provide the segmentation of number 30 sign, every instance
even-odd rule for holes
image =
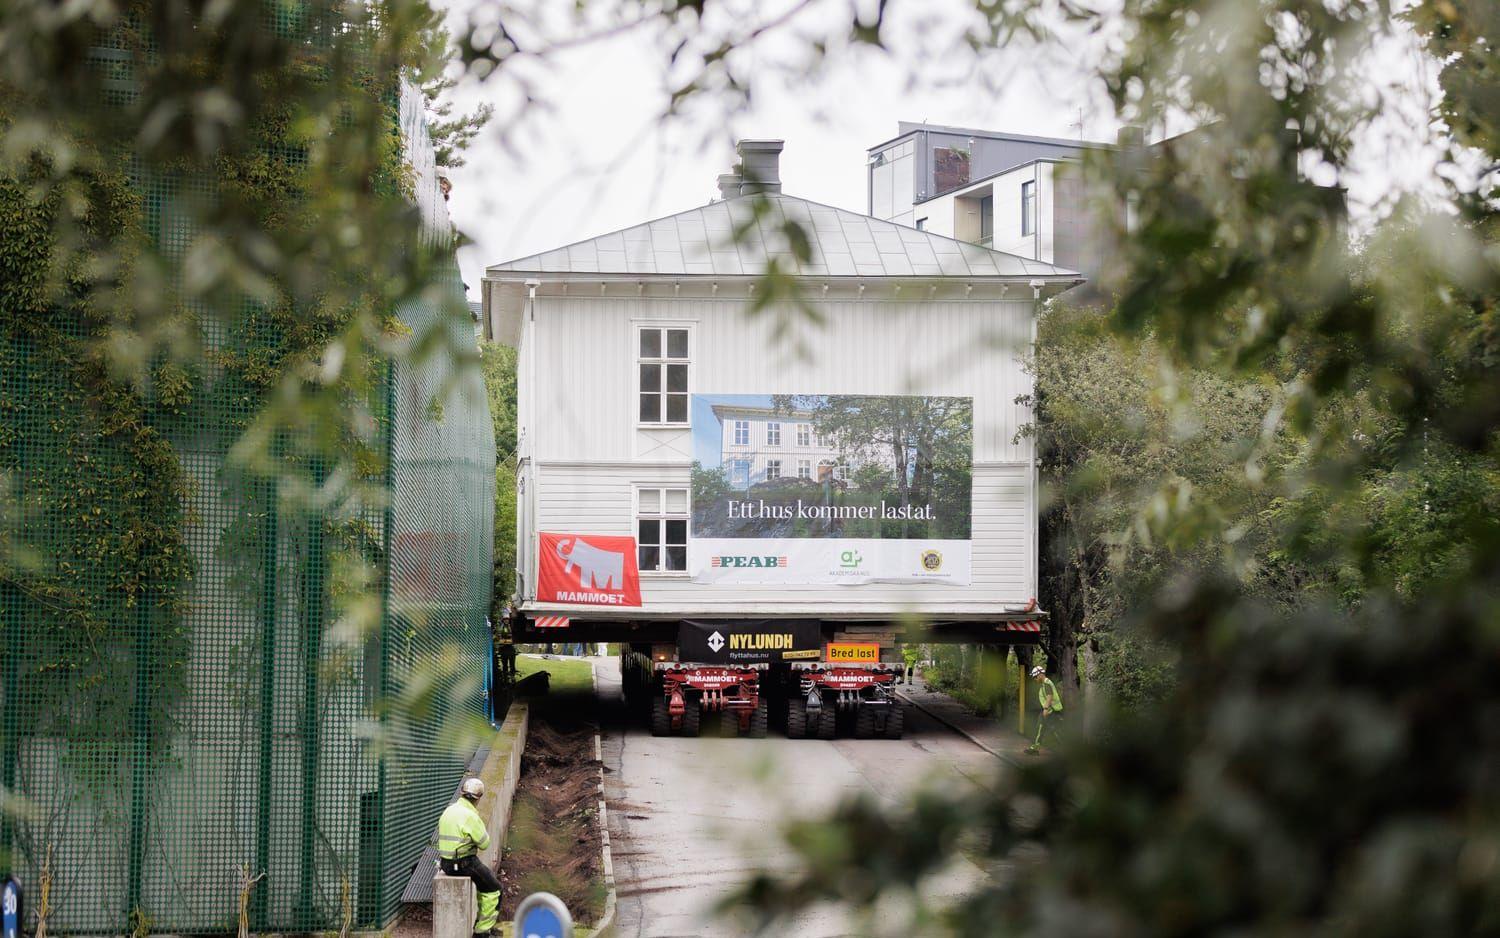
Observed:
[[[0,938],[21,938],[22,906],[22,894],[20,884],[13,878],[7,878],[0,888]]]

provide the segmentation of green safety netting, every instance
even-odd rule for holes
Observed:
[[[276,349],[276,329],[253,313],[207,328],[202,359],[183,370],[181,401],[166,374],[148,395],[113,388],[86,351],[93,326],[85,314],[36,321],[10,309],[0,330],[0,475],[29,568],[0,570],[0,783],[23,804],[3,819],[3,863],[24,885],[34,914],[44,867],[50,872],[51,931],[64,933],[229,932],[238,927],[241,872],[264,876],[249,893],[248,924],[260,933],[384,926],[467,760],[444,729],[456,715],[484,713],[480,686],[488,655],[495,453],[492,428],[478,368],[455,372],[450,357],[387,367],[375,408],[381,462],[369,479],[389,497],[352,515],[288,503],[273,477],[236,471],[225,456],[265,396],[224,363],[249,350]],[[398,114],[425,235],[435,244],[452,240],[417,91],[403,85]],[[214,197],[214,180],[134,174],[148,230],[169,256],[191,240],[181,199]],[[416,336],[439,319],[454,343],[474,342],[472,323],[417,303],[397,313]],[[378,627],[351,635],[339,623],[353,581],[378,599]],[[428,707],[400,706],[412,683],[440,676]],[[453,267],[445,285],[456,300],[463,288]]]

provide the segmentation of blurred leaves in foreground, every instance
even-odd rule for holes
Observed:
[[[898,811],[861,800],[788,831],[807,872],[757,876],[726,908],[769,930],[807,904],[845,903],[883,934],[1195,935],[1199,934],[1500,934],[1500,545],[1495,318],[1500,291],[1500,241],[1496,241],[1500,8],[1490,2],[1314,3],[1285,0],[1128,0],[1119,8],[1078,4],[976,4],[988,28],[973,43],[981,57],[999,36],[1059,44],[1062,26],[1109,39],[1087,71],[1108,90],[1117,118],[1161,140],[1170,128],[1196,128],[1159,145],[1122,146],[1088,161],[1101,216],[1116,219],[1107,312],[1050,311],[1038,352],[1037,437],[1054,497],[1049,528],[1060,613],[1076,626],[1103,626],[1168,671],[1052,758],[1002,772],[1002,797],[930,793]],[[1432,55],[1444,95],[1429,119],[1446,206],[1399,198],[1355,238],[1343,187],[1368,136],[1392,117],[1391,43]],[[960,855],[990,873],[984,885],[943,906],[922,901],[921,880],[940,875]]]

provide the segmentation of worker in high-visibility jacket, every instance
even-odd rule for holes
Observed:
[[[1033,754],[1040,751],[1044,733],[1055,738],[1057,725],[1062,717],[1063,705],[1060,693],[1051,679],[1045,675],[1045,668],[1041,665],[1036,665],[1030,670],[1031,678],[1041,681],[1038,688],[1038,701],[1040,708],[1036,738],[1027,751]]]
[[[474,938],[484,938],[493,932],[498,934],[498,917],[501,883],[495,874],[477,854],[490,846],[490,837],[476,806],[486,790],[480,778],[469,777],[462,782],[459,797],[442,813],[438,826],[437,846],[441,870],[447,875],[468,877],[474,882],[477,892],[477,917],[473,927]]]

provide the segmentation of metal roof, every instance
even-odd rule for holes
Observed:
[[[1113,148],[1115,144],[1105,142],[1031,135],[1011,132],[903,121],[898,121],[898,134],[866,149],[871,153],[883,149],[916,133],[923,132],[997,140],[1054,145],[1075,148]]]
[[[545,273],[698,276],[752,276],[762,274],[773,257],[782,270],[799,276],[1025,278],[1081,280],[1075,271],[779,193],[764,193],[720,201],[557,249],[491,266],[486,278],[509,273]],[[798,262],[779,228],[788,219],[798,222],[810,238],[810,261]],[[756,219],[755,205],[764,198],[766,210]],[[743,236],[736,241],[734,231],[743,227]]]

